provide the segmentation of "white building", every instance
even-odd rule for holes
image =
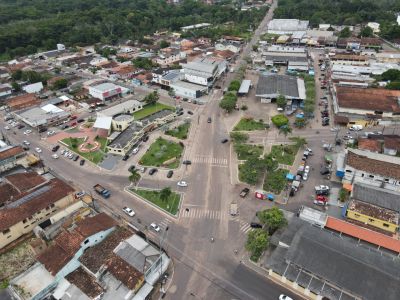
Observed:
[[[368,22],[367,25],[369,27],[373,30],[373,33],[377,33],[376,34],[380,32],[380,24],[376,22]]]
[[[224,42],[219,42],[215,44],[215,50],[219,51],[223,51],[228,50],[234,53],[238,53],[240,51],[241,45],[240,43]]]
[[[22,87],[22,91],[23,90],[27,93],[38,93],[43,89],[43,85],[42,82],[38,82],[36,83],[30,84]]]
[[[201,85],[191,83],[178,80],[170,84],[170,86],[174,91],[177,96],[181,96],[185,98],[192,98],[192,99],[200,97],[208,92],[208,87]]]
[[[209,27],[212,25],[209,23],[200,23],[198,24],[192,25],[181,27],[181,30],[185,32],[186,31],[190,30],[204,28]]]
[[[201,85],[211,87],[214,82],[222,73],[226,71],[227,65],[226,61],[210,57],[205,57],[198,60],[193,61],[183,65],[184,80],[192,83]]]
[[[123,96],[121,95],[126,94],[130,91],[128,89],[114,84],[112,83],[103,83],[98,85],[92,86],[89,87],[89,94],[93,97],[100,99],[103,101],[107,100],[113,97]]]
[[[100,116],[104,116],[113,117],[120,114],[131,114],[136,111],[142,109],[142,103],[136,100],[131,99],[118,104],[111,107],[98,112],[97,115]]]
[[[291,19],[272,19],[268,24],[267,28],[267,32],[271,34],[293,34],[296,32],[304,31],[304,32],[308,29],[309,21],[305,20]]]

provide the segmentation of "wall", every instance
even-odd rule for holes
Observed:
[[[347,212],[347,218],[361,222],[367,225],[368,225],[393,233],[395,233],[398,227],[396,224],[391,223],[366,215],[348,209]]]
[[[9,228],[10,231],[4,234],[4,232],[0,233],[0,249],[24,235],[30,232],[39,224],[45,221],[55,214],[58,210],[66,207],[75,202],[76,202],[72,194],[65,197],[54,203],[54,207],[47,207],[50,209],[44,209],[38,213],[40,214],[35,213],[34,217],[29,218],[16,224]]]
[[[207,78],[185,73],[184,76],[184,78],[188,81],[193,83],[202,85],[206,86],[208,85],[208,81]]]

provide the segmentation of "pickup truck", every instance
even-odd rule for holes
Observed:
[[[93,186],[94,190],[104,198],[109,198],[111,194],[109,190],[105,189],[104,187],[99,184],[97,184]]]
[[[243,189],[242,189],[240,193],[240,197],[245,198],[248,194],[250,190],[248,189],[250,188],[245,188]]]

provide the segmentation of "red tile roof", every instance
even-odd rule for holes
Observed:
[[[76,286],[84,293],[92,299],[94,299],[103,293],[103,288],[96,282],[96,278],[89,274],[81,267],[79,267],[74,271],[67,275],[66,278],[70,283],[75,285]]]
[[[31,107],[37,105],[41,103],[41,99],[37,98],[35,94],[26,94],[22,95],[11,98],[7,101],[7,105],[13,110],[19,110],[25,108]]]
[[[131,290],[137,290],[142,284],[144,280],[144,275],[129,264],[121,258],[113,253],[107,263],[107,269],[114,277],[120,281]]]
[[[28,201],[16,207],[6,207],[0,210],[0,231],[5,230],[29,217],[61,199],[74,192],[73,188],[64,182],[57,178],[53,178],[46,185],[50,187],[49,190],[39,194]],[[21,199],[21,198],[30,194],[30,192],[26,192],[19,195],[14,201]]]
[[[328,218],[325,227],[340,232],[344,233],[348,235],[368,242],[385,248],[396,252],[400,254],[400,241],[392,238],[386,235],[367,229],[363,228],[341,220],[328,216]]]
[[[115,220],[108,215],[104,213],[101,213],[89,218],[86,218],[77,222],[75,230],[83,236],[88,237],[96,233],[101,231],[106,230],[115,226],[118,224]]]
[[[384,137],[384,147],[388,149],[391,149],[395,150],[400,151],[400,137]]]
[[[5,183],[7,184],[0,185],[0,196],[1,194],[0,201],[0,206],[5,203],[15,198],[19,195],[19,193],[11,184]]]
[[[358,141],[358,149],[363,150],[367,150],[373,152],[381,153],[381,149],[382,149],[380,141],[371,139],[359,138]]]
[[[24,192],[29,190],[45,182],[46,180],[44,177],[35,172],[29,172],[25,173],[17,173],[6,176],[5,177],[8,182],[9,182],[17,189],[21,192]]]
[[[0,153],[0,161],[3,160],[16,156],[24,152],[23,148],[20,146],[16,146],[2,151]]]

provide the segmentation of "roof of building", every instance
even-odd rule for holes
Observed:
[[[115,226],[118,224],[113,218],[103,212],[92,217],[88,217],[79,221],[75,224],[78,226],[74,229],[78,232],[83,236],[86,237],[90,236],[98,232],[106,230]]]
[[[205,86],[203,86],[196,84],[192,83],[183,81],[181,80],[177,80],[171,83],[170,84],[171,87],[175,87],[174,86],[186,89],[189,89],[193,91],[201,91],[209,89]]]
[[[400,107],[398,101],[398,97],[400,97],[400,91],[383,89],[373,88],[360,88],[348,87],[340,86],[336,85],[336,91],[338,102],[339,107],[358,109],[363,110],[381,111],[384,112],[400,112]]]
[[[400,158],[395,157],[391,156],[354,149],[348,149],[347,158],[347,164],[352,167],[358,170],[362,170],[372,174],[378,174],[384,177],[392,178],[400,180]]]
[[[309,22],[309,21],[305,20],[291,19],[272,19],[268,24],[268,30],[281,31],[303,31],[307,30]]]
[[[126,229],[122,228],[118,228],[111,233],[100,243],[94,246],[87,249],[79,259],[80,262],[93,273],[97,273],[101,266],[110,258],[113,251],[118,245],[120,243],[125,239],[132,235],[132,233]]]
[[[251,80],[243,80],[241,84],[238,92],[239,94],[248,93],[251,85]]]
[[[395,150],[400,151],[400,137],[384,137],[384,148],[388,149],[392,149]]]
[[[75,285],[76,286],[84,293],[92,299],[96,298],[98,296],[104,292],[103,288],[96,282],[96,278],[91,275],[89,275],[81,266],[74,271],[70,273],[65,277],[70,283]]]
[[[292,262],[297,266],[314,274],[318,277],[324,279],[337,286],[341,287],[366,300],[381,299],[393,300],[397,299],[400,292],[400,262],[389,257],[373,251],[365,247],[361,247],[357,244],[314,227],[308,226],[300,229],[295,236],[287,253],[286,260]]]
[[[35,126],[46,124],[47,120],[62,119],[68,117],[70,114],[70,112],[65,111],[57,107],[52,104],[48,104],[42,107],[36,107],[28,108],[18,113],[21,118]]]
[[[358,200],[376,205],[393,211],[400,212],[400,193],[395,191],[390,190],[365,184],[360,182],[356,182],[358,183],[353,184],[352,191],[352,198]]]
[[[275,97],[281,94],[286,97],[297,98],[302,98],[306,95],[302,95],[299,93],[301,82],[304,89],[304,81],[300,80],[297,77],[285,75],[270,74],[272,75],[261,75],[257,84],[256,95],[258,96]]]
[[[20,173],[16,173],[5,176],[6,180],[16,188],[20,193],[25,192],[47,181],[46,180],[43,176],[42,176],[37,173],[32,171],[33,172]]]
[[[118,135],[108,146],[113,148],[117,148],[120,149],[125,148],[126,145],[134,139],[135,135],[143,129],[141,125],[134,122]]]
[[[394,224],[398,224],[399,222],[399,214],[398,212],[374,205],[366,202],[360,201],[354,199],[349,202],[348,206],[348,210],[356,212],[373,218],[388,222]]]
[[[5,230],[17,223],[31,216],[37,212],[47,207],[72,193],[74,189],[64,182],[57,178],[52,179],[46,184],[36,189],[32,192],[26,192],[19,195],[14,201],[7,205],[2,209],[0,209],[0,230]]]
[[[363,55],[345,54],[336,54],[333,56],[331,56],[331,60],[345,60],[362,61],[368,61],[369,58],[367,56]]]
[[[353,224],[330,216],[328,217],[325,227],[348,235],[356,238],[387,249],[400,253],[400,241],[396,239],[390,237],[384,234],[362,227]]]
[[[363,138],[359,138],[358,141],[358,149],[363,150],[371,151],[380,153],[382,149],[381,141],[369,139]]]
[[[120,281],[131,290],[136,290],[140,284],[144,281],[144,275],[122,259],[118,256],[112,253],[106,264],[107,264],[107,271],[111,273],[114,277]]]
[[[111,117],[112,117],[118,114],[124,113],[128,111],[130,111],[134,108],[135,109],[142,106],[142,103],[136,100],[131,99],[133,100],[128,100],[103,110],[98,113],[100,115]]]
[[[9,147],[1,150],[0,153],[0,161],[5,160],[18,155],[24,152],[23,148],[20,146],[12,146],[14,147]]]
[[[102,92],[105,92],[117,89],[118,88],[120,88],[120,86],[113,84],[115,83],[106,82],[104,83],[99,84],[91,87],[95,89],[96,89]]]
[[[113,117],[105,116],[98,116],[96,119],[95,124],[94,122],[93,128],[96,128],[109,130],[111,128],[112,118]]]
[[[19,192],[10,184],[6,183],[0,185],[0,196],[1,194],[0,201],[0,207],[5,203],[12,200],[19,195]]]
[[[7,104],[10,108],[12,110],[19,110],[25,108],[30,107],[41,104],[41,100],[34,94],[25,94],[18,96],[14,97],[7,100]]]

